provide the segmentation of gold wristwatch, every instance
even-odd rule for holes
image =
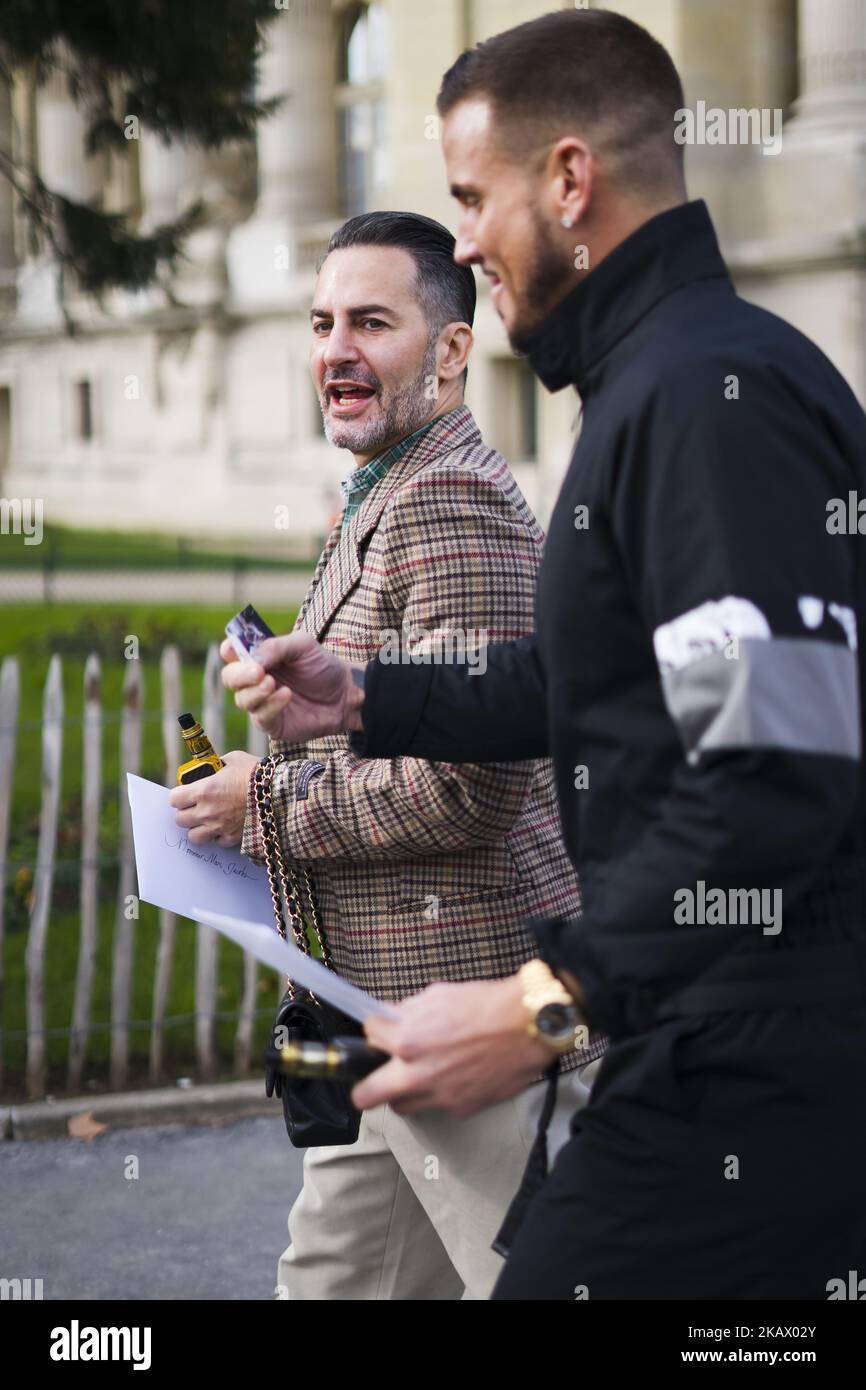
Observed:
[[[558,1054],[567,1052],[574,1046],[580,1019],[579,1009],[573,997],[542,960],[534,959],[525,963],[518,972],[523,988],[522,1001],[527,1011],[528,1019],[527,1027],[531,1035],[539,1038]]]

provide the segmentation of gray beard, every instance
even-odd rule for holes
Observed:
[[[320,398],[325,436],[329,443],[335,447],[348,449],[355,453],[378,452],[383,446],[406,437],[424,424],[430,414],[432,402],[426,394],[430,378],[436,376],[435,351],[435,338],[430,336],[421,370],[415,379],[408,385],[395,389],[391,397],[384,402],[384,413],[377,419],[355,425],[350,421],[332,423]]]

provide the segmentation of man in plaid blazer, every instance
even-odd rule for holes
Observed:
[[[320,271],[313,308],[311,364],[329,440],[352,450],[358,467],[343,483],[345,507],[328,538],[295,625],[348,661],[445,659],[456,642],[483,668],[485,643],[513,639],[533,629],[533,595],[544,536],[502,457],[485,445],[462,396],[476,295],[472,272],[454,265],[452,235],[428,218],[376,212],[353,219],[334,235]],[[578,916],[579,887],[562,843],[550,760],[460,766],[411,758],[362,760],[341,733],[297,745],[271,740],[271,750],[287,756],[272,778],[275,815],[285,857],[308,869],[336,971],[382,999],[399,1000],[435,982],[502,978],[534,956],[533,941],[521,923],[530,916]],[[410,1119],[387,1107],[364,1113],[356,1145],[307,1150],[303,1189],[289,1217],[290,1244],[279,1262],[278,1290],[288,1298],[487,1298],[502,1263],[490,1246],[522,1177],[545,1089],[539,1085],[463,1123],[441,1112]],[[235,841],[242,823],[242,851],[261,863],[262,850],[248,755],[231,753],[227,771],[173,795],[197,834]],[[588,1095],[581,1074],[604,1049],[596,1037],[561,1057],[560,1098],[550,1132],[553,1146],[567,1137],[567,1119]],[[212,810],[231,792],[232,816]]]

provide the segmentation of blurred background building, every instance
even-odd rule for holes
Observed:
[[[144,129],[123,156],[85,157],[82,118],[59,83],[35,90],[23,82],[0,92],[0,140],[27,152],[51,188],[110,210],[132,208],[147,228],[169,220],[199,195],[209,206],[208,224],[190,239],[171,307],[160,291],[109,296],[101,308],[70,295],[68,307],[80,330],[73,339],[66,332],[53,266],[30,255],[11,189],[0,179],[0,494],[43,497],[46,523],[254,540],[256,549],[311,554],[340,506],[339,483],[352,459],[327,445],[307,368],[308,312],[317,259],[338,222],[364,209],[397,208],[425,212],[455,227],[455,212],[446,190],[435,102],[440,76],[465,46],[554,7],[549,0],[289,0],[270,27],[260,72],[262,93],[287,95],[280,110],[260,126],[256,142],[209,153],[185,146],[164,146]],[[784,116],[783,150],[768,155],[756,144],[690,146],[686,152],[691,196],[707,198],[739,290],[802,328],[825,350],[866,405],[866,0],[635,0],[610,6],[646,25],[670,50],[683,76],[688,106],[781,110]],[[577,405],[573,392],[548,396],[510,351],[481,276],[475,345],[468,400],[488,441],[502,450],[542,523],[548,516],[568,458]],[[278,508],[288,508],[289,532],[274,530]]]

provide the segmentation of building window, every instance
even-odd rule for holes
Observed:
[[[350,4],[341,15],[338,81],[336,92],[342,187],[344,191],[346,214],[350,216],[369,210],[388,183],[388,160],[384,82],[387,60],[386,18],[383,4]]]
[[[509,464],[535,462],[537,458],[537,384],[526,360],[521,357],[491,359],[491,416],[494,426],[488,433],[491,443],[505,458]]]
[[[91,382],[85,379],[76,383],[76,437],[82,441],[89,441],[93,439],[93,422],[92,391]]]

